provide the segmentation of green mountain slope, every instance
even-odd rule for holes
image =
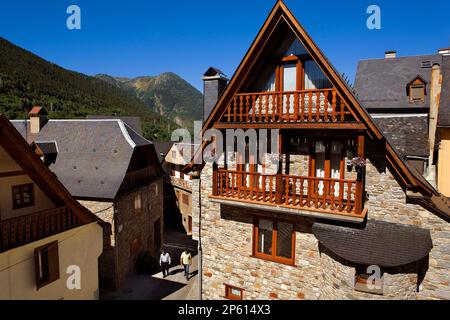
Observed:
[[[163,73],[158,76],[148,76],[133,78],[120,78],[102,74],[96,76],[110,84],[122,89],[128,89],[133,91],[137,97],[154,111],[173,120],[179,125],[185,127],[192,128],[194,120],[202,120],[202,94],[185,80],[173,73]]]
[[[177,127],[174,122],[152,110],[135,95],[134,90],[130,90],[127,86],[118,85],[98,78],[67,70],[45,60],[32,53],[25,50],[0,37],[0,112],[5,114],[10,119],[23,119],[28,117],[27,113],[33,105],[41,105],[47,109],[50,118],[85,118],[88,114],[101,115],[132,116],[140,116],[141,118],[145,138],[157,141],[170,139],[170,131]]]

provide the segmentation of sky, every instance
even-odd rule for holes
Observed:
[[[202,86],[201,74],[210,66],[217,67],[231,77],[265,20],[276,0],[208,0],[174,1],[132,0],[123,1],[87,0],[0,1],[0,35],[13,43],[65,68],[91,75],[99,73],[128,77],[155,75],[168,71],[175,72],[200,90]],[[450,47],[449,0],[343,0],[337,1],[285,0],[284,2],[338,70],[353,81],[358,61],[363,59],[382,58],[386,50],[397,50],[399,56],[436,53],[438,48]],[[81,30],[69,30],[66,25],[68,7],[73,4],[78,5],[81,11]],[[369,5],[378,5],[381,11],[381,30],[369,30],[365,24],[369,16],[366,12]]]

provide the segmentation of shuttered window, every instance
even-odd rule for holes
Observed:
[[[37,290],[59,279],[59,265],[58,242],[56,241],[46,245],[36,248],[34,252],[35,260],[35,264],[36,284]]]
[[[425,97],[425,89],[424,85],[418,84],[420,85],[411,85],[410,90],[410,98],[411,102],[423,102]]]

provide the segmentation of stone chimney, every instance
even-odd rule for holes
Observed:
[[[221,96],[228,82],[228,79],[224,73],[218,69],[211,67],[203,74],[202,79],[204,83],[204,87],[203,110],[203,122],[205,122],[217,102]]]
[[[385,59],[389,59],[396,58],[396,56],[397,52],[394,50],[389,50],[391,51],[386,51],[385,54]]]
[[[48,119],[47,117],[48,115],[45,109],[39,106],[34,106],[29,113],[30,119],[30,133],[33,134],[38,134],[46,123],[47,123]]]

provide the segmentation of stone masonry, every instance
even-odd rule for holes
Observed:
[[[354,289],[355,268],[338,262],[325,252],[320,252],[318,241],[310,230],[315,219],[283,214],[246,208],[232,207],[213,202],[208,198],[212,193],[212,164],[207,162],[201,173],[201,231],[203,251],[203,299],[223,299],[225,291],[225,284],[231,285],[244,289],[244,299],[450,299],[449,271],[450,265],[450,224],[418,205],[406,203],[406,194],[387,167],[383,154],[374,146],[366,146],[368,162],[366,170],[366,204],[369,218],[430,229],[433,245],[428,261],[429,267],[416,293],[417,274],[409,270],[385,271],[383,278],[383,295],[360,292]],[[252,257],[253,218],[256,213],[258,216],[279,217],[296,221],[295,266],[281,264]],[[198,220],[200,210],[196,203],[200,201],[198,191],[199,180],[193,180],[193,214],[194,220],[193,237],[198,238],[199,227]]]

